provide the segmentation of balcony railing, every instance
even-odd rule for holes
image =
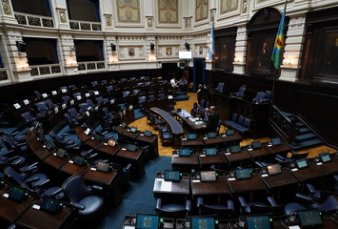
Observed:
[[[19,24],[32,26],[39,27],[46,27],[53,28],[54,26],[54,22],[52,17],[48,17],[37,15],[27,14],[19,13],[15,12],[15,17]]]
[[[81,71],[87,71],[105,69],[105,65],[104,61],[93,61],[89,62],[78,62],[78,70]]]
[[[8,80],[8,76],[7,69],[1,68],[0,69],[0,81]]]
[[[34,76],[41,76],[48,75],[61,74],[61,65],[59,64],[53,64],[51,65],[38,65],[30,66],[31,68],[31,75]]]
[[[71,29],[85,31],[101,31],[101,23],[99,22],[82,21],[78,21],[70,20],[70,25]]]

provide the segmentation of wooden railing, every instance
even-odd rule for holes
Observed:
[[[101,70],[99,69],[104,70],[105,68],[105,62],[103,61],[91,61],[89,62],[78,62],[78,70],[80,71],[84,71]]]
[[[54,22],[52,17],[48,17],[39,15],[35,15],[31,14],[21,13],[15,12],[15,17],[19,24],[24,25],[39,27],[46,27],[53,28],[54,26]]]
[[[296,119],[291,119],[284,114],[277,106],[273,105],[272,108],[271,116],[270,121],[274,129],[281,134],[284,138],[288,140],[288,142],[292,142],[299,131],[296,124]]]
[[[70,20],[70,28],[75,30],[88,31],[101,31],[101,22],[96,22],[84,21],[80,21]]]
[[[59,64],[52,64],[50,65],[38,65],[30,66],[31,68],[31,75],[34,76],[40,76],[49,75],[60,74],[62,73],[61,69],[61,65]]]

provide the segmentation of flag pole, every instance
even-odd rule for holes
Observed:
[[[276,83],[279,71],[280,65],[281,60],[278,60],[278,62],[276,66],[275,56],[276,54],[274,53],[276,48],[276,44],[278,39],[279,33],[284,36],[282,45],[284,48],[285,40],[284,30],[285,24],[284,26],[285,18],[282,17],[285,17],[287,4],[287,0],[285,0],[283,13],[276,37],[274,48],[272,55],[272,60],[274,63],[274,67],[273,82],[271,94],[271,112],[270,112],[272,115],[272,106],[274,101],[274,97],[276,88]],[[278,54],[279,55],[281,56],[282,53]],[[280,24],[284,23],[283,24],[283,25]],[[283,29],[282,30],[282,31],[279,30]]]

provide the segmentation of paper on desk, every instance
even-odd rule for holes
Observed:
[[[293,226],[290,226],[287,228],[292,229],[302,229],[297,225]]]
[[[170,181],[162,181],[161,188],[160,190],[165,192],[173,190],[172,189],[172,182]]]

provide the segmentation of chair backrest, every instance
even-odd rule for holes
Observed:
[[[245,117],[241,115],[240,115],[237,122],[238,124],[243,125],[245,120]]]
[[[215,90],[221,93],[223,93],[224,89],[224,83],[220,82],[220,84],[219,82]]]
[[[3,171],[6,176],[12,179],[16,182],[21,185],[22,183],[23,185],[24,181],[27,177],[27,175],[23,173],[19,173],[15,171],[12,167],[6,167]]]
[[[251,121],[252,123],[251,119],[247,118],[245,118],[243,125],[244,126],[248,128],[252,127],[251,126]]]
[[[80,175],[74,175],[70,177],[63,183],[62,187],[64,192],[72,202],[77,202],[83,198],[84,197],[89,195],[90,194],[90,190],[89,189],[85,184],[82,176]]]

